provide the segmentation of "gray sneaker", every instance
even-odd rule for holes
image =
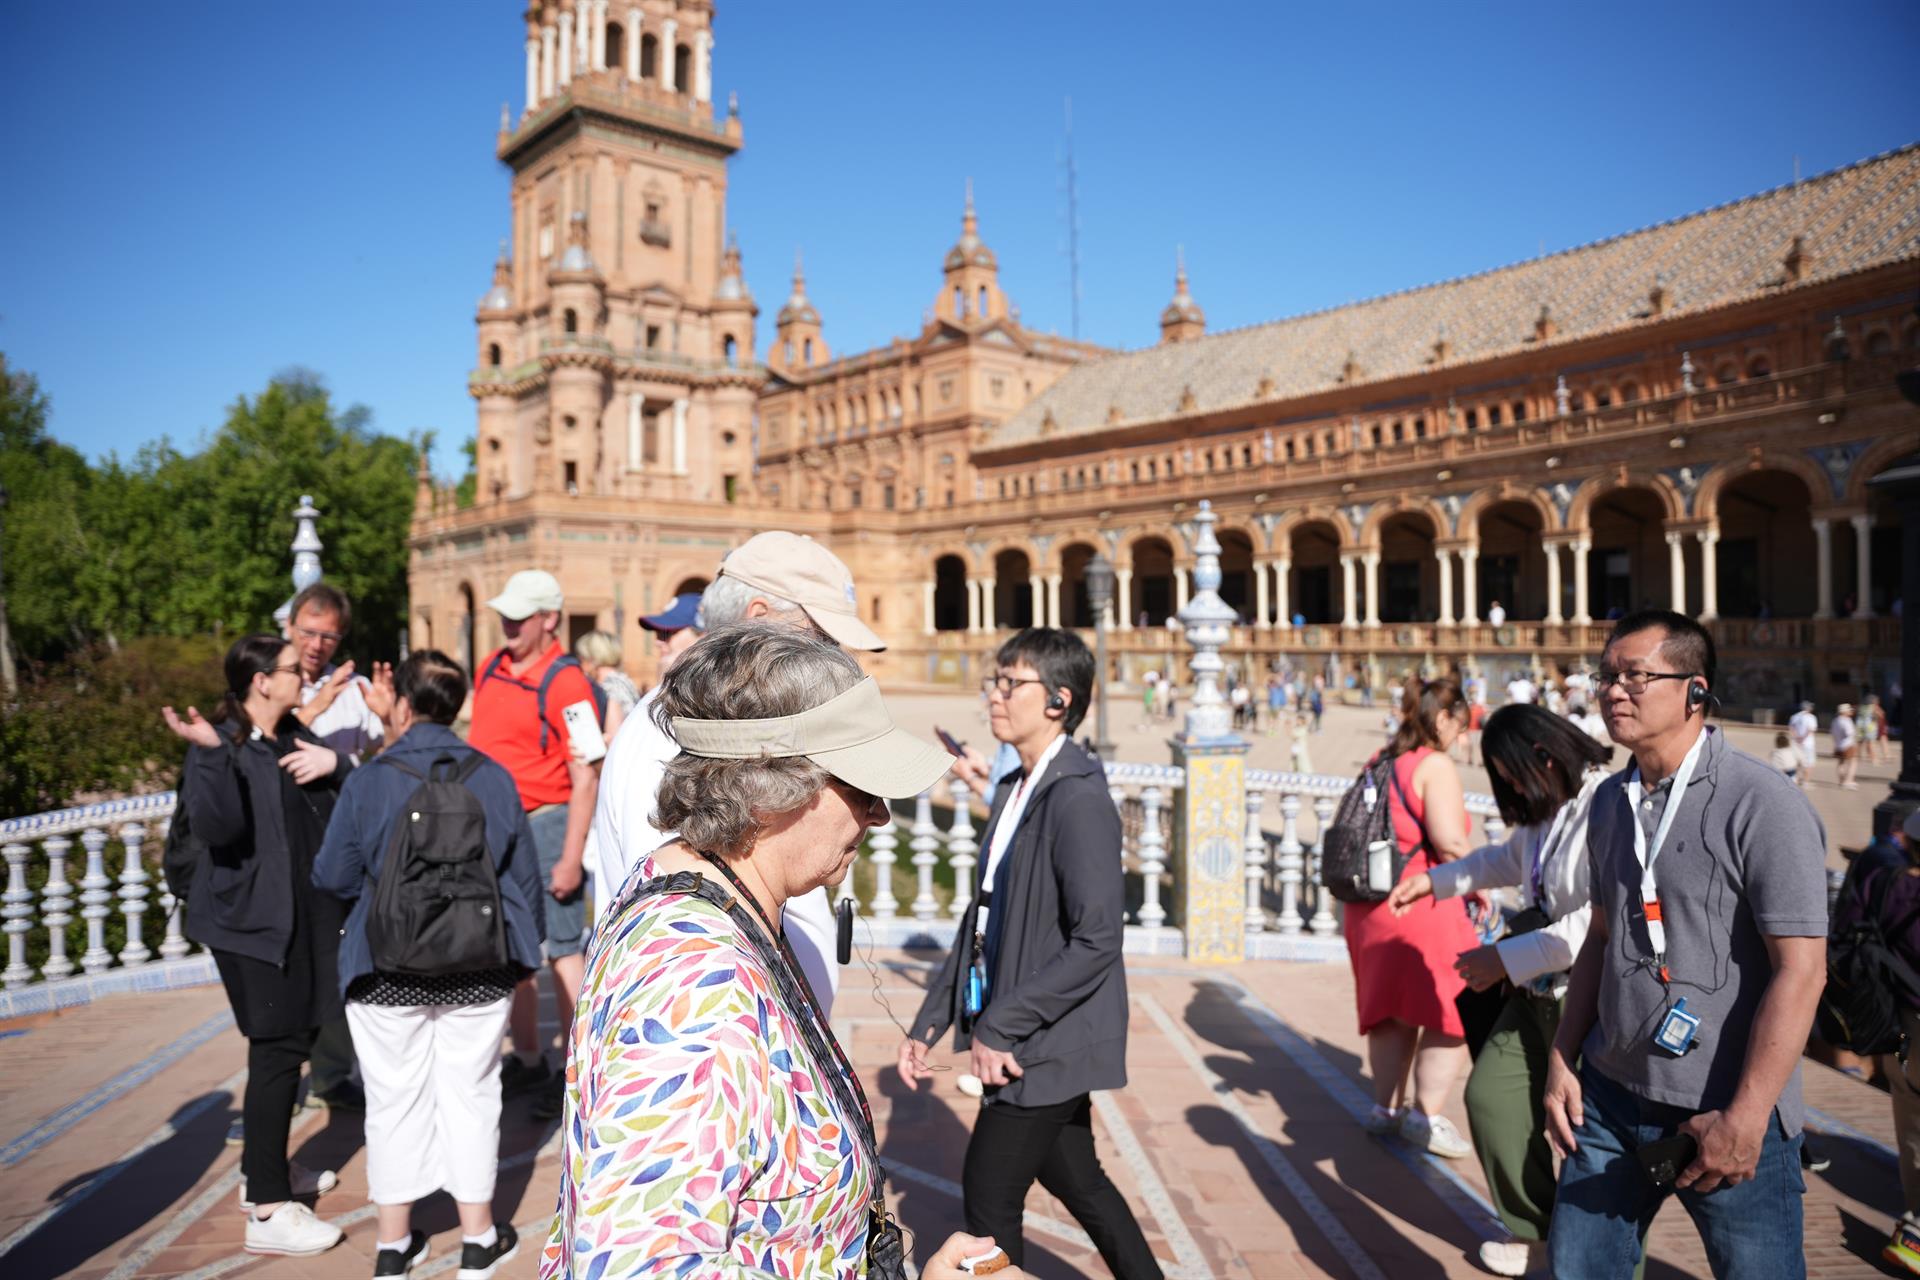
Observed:
[[[306,1255],[324,1252],[339,1242],[343,1233],[337,1226],[317,1218],[312,1211],[299,1201],[287,1201],[268,1218],[263,1220],[249,1213],[246,1226],[244,1248],[247,1253],[262,1254]]]
[[[1415,1108],[1409,1108],[1401,1123],[1400,1136],[1412,1145],[1448,1159],[1462,1159],[1472,1155],[1473,1147],[1444,1115],[1428,1116]]]

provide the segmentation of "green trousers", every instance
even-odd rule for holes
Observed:
[[[1538,1241],[1546,1239],[1558,1179],[1546,1130],[1543,1102],[1548,1056],[1560,1019],[1560,1003],[1516,992],[1509,997],[1475,1062],[1466,1088],[1466,1105],[1475,1148],[1481,1160],[1496,1211],[1517,1240]]]

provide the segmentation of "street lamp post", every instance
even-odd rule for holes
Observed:
[[[1096,751],[1104,762],[1112,762],[1116,756],[1109,734],[1108,701],[1109,668],[1108,664],[1106,614],[1113,601],[1116,576],[1112,565],[1103,555],[1096,553],[1085,567],[1084,576],[1095,630],[1098,677],[1096,699]]]

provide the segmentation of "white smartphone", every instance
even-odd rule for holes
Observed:
[[[570,739],[585,763],[595,763],[607,755],[607,747],[592,701],[583,700],[565,707],[562,713],[568,729]]]

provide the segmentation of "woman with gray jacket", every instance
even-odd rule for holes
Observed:
[[[1476,992],[1506,984],[1510,995],[1474,1065],[1465,1094],[1471,1130],[1496,1209],[1515,1239],[1482,1242],[1481,1262],[1496,1275],[1522,1276],[1546,1236],[1557,1184],[1545,1131],[1543,1103],[1547,1061],[1571,967],[1586,937],[1591,907],[1586,835],[1592,795],[1604,778],[1613,750],[1565,719],[1532,704],[1515,703],[1495,711],[1485,724],[1482,745],[1501,817],[1514,829],[1508,839],[1399,882],[1386,902],[1397,916],[1428,894],[1443,899],[1499,887],[1518,887],[1523,910],[1510,918],[1503,939],[1461,953],[1455,967]]]

